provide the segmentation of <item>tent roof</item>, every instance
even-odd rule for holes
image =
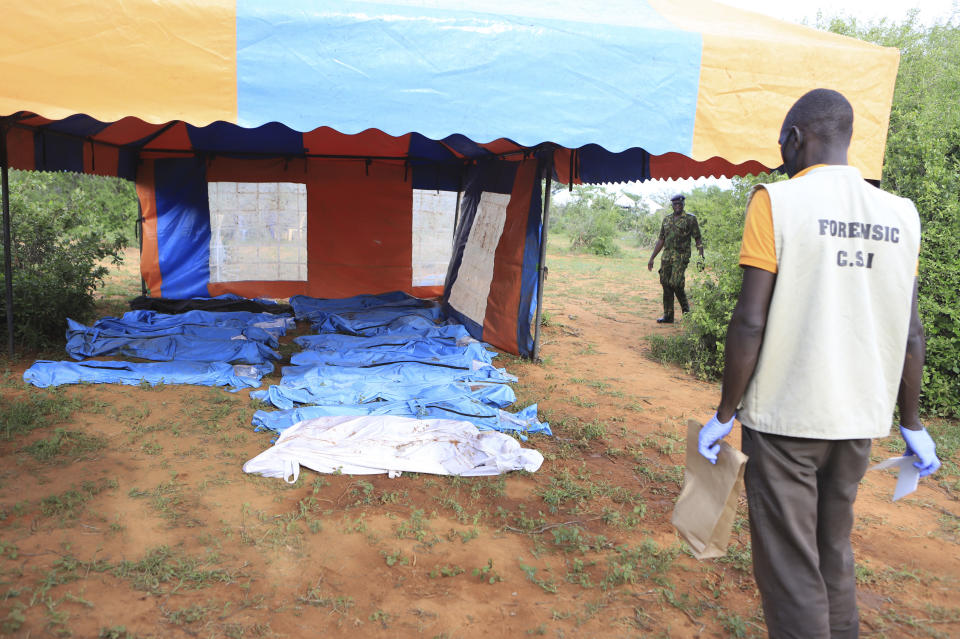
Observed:
[[[610,167],[637,149],[670,159],[647,176],[672,177],[735,173],[781,164],[776,143],[783,115],[796,98],[815,86],[839,89],[851,100],[855,111],[855,131],[849,159],[869,178],[879,179],[899,52],[701,0],[607,0],[600,2],[513,0],[404,0],[335,2],[221,0],[206,2],[135,0],[106,0],[95,5],[54,0],[43,3],[15,3],[5,9],[4,39],[0,40],[0,115],[23,114],[22,125],[81,129],[88,138],[135,150],[178,143],[197,151],[199,138],[211,145],[261,145],[262,152],[289,153],[294,133],[305,132],[298,153],[309,147],[308,135],[339,141],[355,155],[354,141],[412,155],[411,136],[442,142],[454,158],[517,151],[548,142],[570,150],[592,145]],[[596,181],[619,180],[614,170]]]

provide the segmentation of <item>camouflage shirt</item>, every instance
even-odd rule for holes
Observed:
[[[691,237],[697,245],[701,243],[701,236],[699,226],[695,215],[684,213],[679,216],[672,214],[667,215],[663,221],[660,232],[659,239],[663,241],[663,255],[662,259],[669,260],[679,259],[685,261],[689,260],[691,253]]]

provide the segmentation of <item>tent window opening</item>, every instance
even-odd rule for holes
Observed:
[[[412,286],[443,286],[452,252],[454,225],[456,213],[457,192],[451,191],[421,190],[414,188],[412,210]]]
[[[209,182],[208,187],[211,232],[210,255],[210,282],[262,281],[307,281],[307,192],[305,183],[270,183]]]

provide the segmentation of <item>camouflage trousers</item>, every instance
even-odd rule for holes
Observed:
[[[661,284],[663,288],[663,297],[664,319],[669,320],[674,320],[674,298],[675,296],[684,314],[689,312],[689,305],[685,293],[685,272],[689,259],[675,259],[663,258],[661,262],[661,266],[659,271]]]

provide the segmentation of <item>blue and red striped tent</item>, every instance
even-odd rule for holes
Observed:
[[[531,353],[530,319],[540,264],[542,180],[601,182],[756,173],[780,164],[776,140],[785,110],[811,87],[840,89],[855,107],[855,127],[850,159],[869,178],[879,179],[899,52],[701,0],[612,0],[593,2],[512,0],[299,2],[106,0],[95,5],[53,0],[6,6],[0,40],[0,115],[8,166],[20,169],[79,171],[135,179],[143,213],[143,276],[153,296],[178,297],[224,293],[281,297],[297,294],[332,297],[399,289],[422,295],[441,294],[478,337],[514,353]],[[300,269],[231,279],[218,274],[219,228],[213,218],[211,201],[214,184],[265,185],[299,185],[303,218]],[[442,284],[415,277],[419,193],[462,193],[450,266]]]

